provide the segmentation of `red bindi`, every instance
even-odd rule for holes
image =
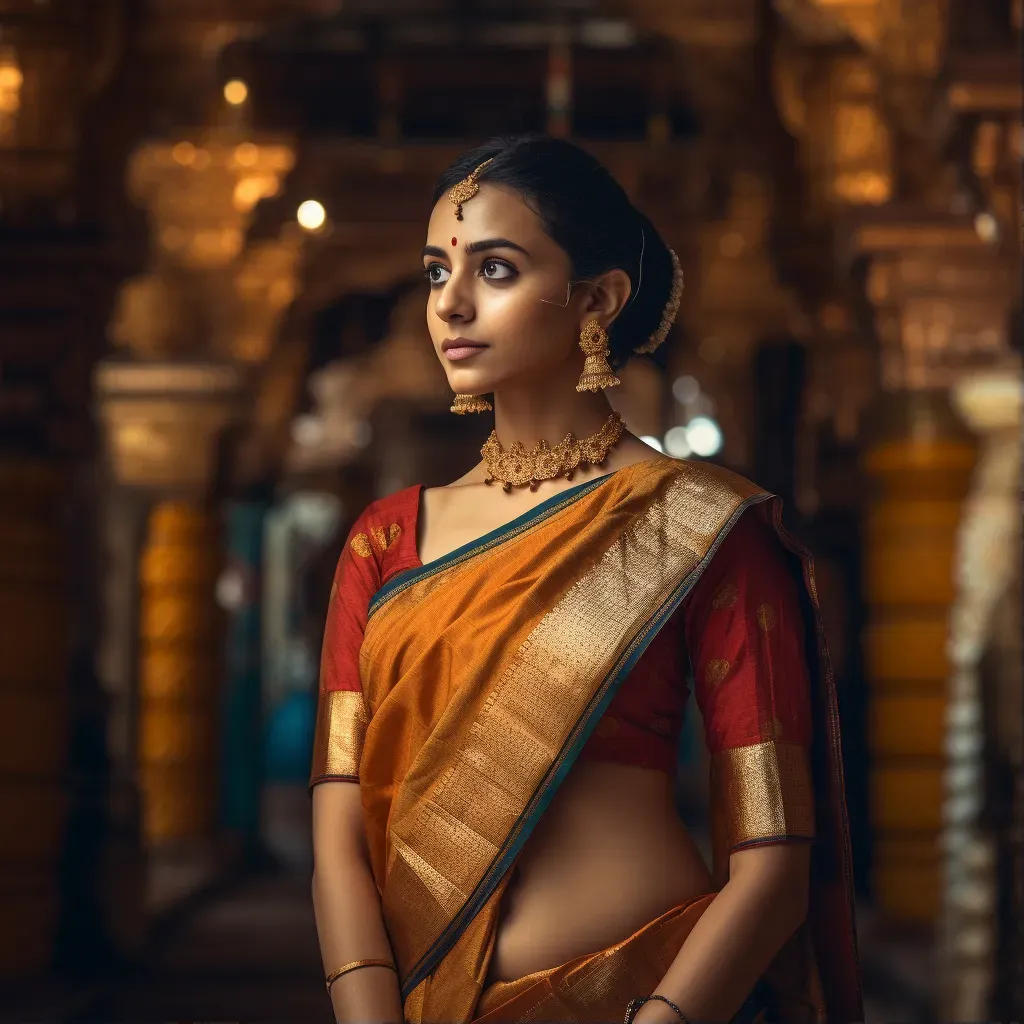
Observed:
[[[457,244],[457,239],[454,235],[451,240],[451,244],[454,248]]]

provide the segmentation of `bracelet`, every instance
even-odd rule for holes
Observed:
[[[677,1015],[682,1024],[691,1024],[677,1005],[662,995],[655,994],[641,997],[637,997],[631,1000],[627,1007],[624,1024],[633,1024],[633,1020],[640,1007],[650,1000],[657,1000],[666,1003]]]
[[[391,961],[383,959],[364,959],[351,962],[334,971],[327,976],[326,981],[326,988],[329,993],[332,984],[345,973],[364,967],[373,966],[378,966],[387,967],[397,972],[397,968]]]

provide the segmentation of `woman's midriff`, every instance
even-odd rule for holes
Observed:
[[[613,763],[585,761],[576,763],[521,853],[516,871],[503,896],[487,983],[514,979],[602,949],[624,939],[671,908],[712,890],[711,875],[694,841],[679,818],[673,802],[673,781],[663,772]]]

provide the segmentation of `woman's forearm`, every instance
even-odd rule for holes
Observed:
[[[673,1001],[691,1021],[724,1022],[731,1020],[781,948],[800,925],[806,913],[806,875],[797,870],[789,876],[768,877],[755,870],[731,879],[705,910],[654,992]],[[671,1008],[659,1000],[645,1003],[635,1015],[635,1024],[653,1024],[679,1020]]]
[[[313,881],[313,902],[325,974],[353,961],[372,958],[395,962],[382,917],[380,899],[369,864],[356,853],[341,862],[334,861],[329,868],[315,870]],[[402,1004],[397,973],[388,968],[370,965],[341,975],[331,986],[331,998],[336,1021],[365,1024],[399,1024],[403,1021]]]

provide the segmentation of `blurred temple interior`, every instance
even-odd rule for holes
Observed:
[[[538,130],[579,140],[605,162],[681,257],[686,283],[679,321],[662,351],[629,364],[612,399],[632,431],[675,457],[716,460],[783,496],[793,529],[814,552],[838,685],[869,1020],[1010,1020],[1024,1009],[1024,782],[1021,617],[1020,0],[11,0],[0,0],[0,1015],[13,1021],[330,1020],[310,905],[309,771],[321,635],[334,566],[350,524],[369,501],[416,482],[438,485],[466,472],[491,426],[449,414],[451,395],[426,333],[419,261],[434,178],[458,153],[497,134]],[[698,835],[706,812],[706,758],[693,715],[679,750],[678,804]]]

